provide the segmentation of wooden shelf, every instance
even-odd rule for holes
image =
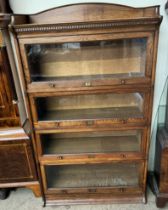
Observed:
[[[68,110],[50,111],[44,111],[39,117],[39,121],[46,121],[73,120],[81,120],[86,119],[84,120],[93,119],[114,119],[119,118],[123,119],[134,118],[143,118],[143,115],[141,111],[136,107],[123,107],[119,108],[114,108],[90,109]]]
[[[53,134],[41,135],[41,142],[44,154],[56,154],[54,155],[63,154],[72,154],[93,153],[101,153],[122,152],[140,152],[141,148],[141,136],[140,132],[124,132],[122,131],[116,132],[112,131],[114,132],[90,133],[81,133],[69,134],[71,133],[65,134]]]
[[[101,164],[79,165],[75,165],[49,166],[45,166],[46,173],[47,177],[47,182],[48,188],[75,188],[84,187],[82,188],[89,187],[109,187],[118,186],[116,187],[123,186],[138,186],[139,184],[139,164],[131,163],[115,163],[111,164]]]
[[[101,204],[99,205],[106,204],[119,204],[117,203],[124,204],[134,204],[141,203],[146,204],[146,196],[140,192],[136,192],[136,189],[133,190],[129,192],[127,188],[126,192],[114,193],[111,192],[107,194],[108,193],[81,193],[79,197],[79,193],[66,194],[64,193],[58,195],[54,194],[46,194],[46,201],[45,206],[50,206],[48,207],[55,206],[59,206],[61,205],[66,206],[67,204],[68,208],[70,205],[82,205]]]
[[[102,94],[92,94],[74,95],[70,96],[52,97],[45,97],[36,99],[36,107],[38,114],[38,120],[41,121],[65,120],[93,119],[100,119],[113,118],[111,119],[119,118],[123,119],[134,118],[143,118],[143,108],[144,98],[143,94],[139,93],[132,93],[120,94],[106,93]]]
[[[33,74],[32,77],[31,76],[33,82],[46,82],[50,81],[61,82],[65,81],[66,84],[69,81],[85,81],[100,80],[107,79],[105,80],[112,79],[117,79],[115,78],[121,79],[130,78],[144,77],[144,73],[142,72],[137,73],[135,72],[136,73],[131,73],[113,74],[107,74],[95,75],[91,75],[73,76],[61,76],[59,77],[47,75],[37,75]]]

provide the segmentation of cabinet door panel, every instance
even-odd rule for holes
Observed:
[[[36,175],[34,165],[34,160],[32,154],[31,148],[29,142],[22,140],[15,141],[17,140],[13,141],[0,142],[0,167],[1,168],[0,173],[0,183],[11,182],[29,181],[33,180],[32,181],[36,179]]]
[[[45,184],[46,188],[45,190],[51,191],[55,192],[63,190],[77,191],[79,188],[87,190],[91,189],[95,189],[95,192],[101,189],[112,190],[118,188],[118,189],[125,188],[141,188],[142,181],[140,176],[140,172],[142,164],[134,162],[132,163],[128,163],[124,162],[120,163],[114,163],[92,164],[88,164],[80,165],[82,164],[72,165],[50,165],[44,166],[44,174],[45,180],[43,180]]]
[[[59,126],[69,126],[79,125],[78,123],[83,123],[88,126],[92,126],[95,125],[101,121],[100,125],[107,122],[111,123],[132,122],[145,122],[147,114],[147,106],[145,106],[146,102],[148,98],[148,94],[141,92],[133,92],[128,93],[99,93],[101,92],[95,94],[91,93],[86,94],[84,93],[79,95],[79,94],[60,96],[41,97],[31,98],[32,108],[33,112],[34,122],[39,125],[43,125],[45,126],[54,123],[59,123]]]
[[[146,55],[146,40],[147,39],[143,38],[131,39],[107,41],[81,42],[53,44],[47,44],[31,45],[26,47],[32,79],[33,81],[58,80],[62,80],[66,78],[64,77],[69,77],[69,79],[78,79],[102,78],[111,77],[112,75],[116,75],[116,77],[126,76],[129,77],[143,77],[145,73]]]
[[[46,89],[56,89],[65,87],[70,88],[81,88],[91,86],[104,86],[124,84],[150,84],[151,68],[151,55],[153,39],[151,33],[141,33],[136,35],[128,34],[126,39],[119,33],[117,37],[115,34],[95,35],[83,36],[56,37],[52,38],[48,41],[40,39],[38,44],[38,40],[29,40],[26,44],[26,40],[22,41],[20,46],[24,54],[22,54],[24,64],[24,68],[28,84],[29,91],[41,91],[39,83]]]
[[[11,116],[11,114],[9,108],[9,104],[10,106],[9,101],[8,94],[9,94],[6,87],[8,85],[6,84],[5,83],[6,75],[5,75],[2,63],[3,62],[2,59],[2,49],[0,49],[0,115],[1,119],[3,117],[7,117]]]
[[[134,131],[130,130],[132,131],[116,131],[94,132],[85,132],[75,133],[47,134],[41,134],[41,142],[43,150],[43,154],[56,154],[54,155],[63,154],[70,154],[93,153],[101,153],[124,152],[140,152],[141,150],[141,141],[142,135],[140,131]]]
[[[10,69],[7,52],[5,47],[1,47],[3,48],[0,48],[0,115],[1,121],[6,120],[10,121],[10,120],[17,125],[18,125],[17,109],[16,106],[12,102],[14,95],[13,93],[15,92],[13,85],[13,81],[12,81],[10,73]]]

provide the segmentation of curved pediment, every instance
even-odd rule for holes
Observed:
[[[84,3],[80,4],[76,4],[59,7],[42,12],[37,14],[26,16],[19,15],[15,15],[13,19],[11,24],[14,29],[15,33],[28,33],[58,31],[72,30],[87,29],[114,28],[129,26],[141,25],[145,25],[154,24],[152,25],[160,24],[162,18],[159,13],[159,6],[148,7],[144,8],[135,8],[121,5],[102,3]]]
[[[84,4],[76,4],[59,7],[42,12],[38,14],[32,15],[29,16],[29,19],[30,23],[46,24],[65,23],[83,22],[102,21],[118,20],[123,19],[135,19],[145,17],[149,17],[158,16],[159,14],[159,6],[150,7],[146,8],[135,8],[122,5],[111,4],[103,3],[86,3]]]

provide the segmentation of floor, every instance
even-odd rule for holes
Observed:
[[[75,206],[49,207],[44,208],[43,205],[41,198],[35,198],[33,194],[30,190],[24,189],[17,189],[16,191],[12,191],[9,198],[5,200],[0,200],[0,210],[49,210],[55,210],[53,209],[60,210],[68,210],[66,209],[73,210],[158,210],[158,209],[155,204],[155,198],[151,192],[149,190],[148,195],[148,203],[144,205],[145,204],[125,204],[117,205],[119,204],[107,205],[81,205]],[[168,210],[168,203],[167,206],[162,210]]]

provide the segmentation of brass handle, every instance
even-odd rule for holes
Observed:
[[[88,189],[88,192],[93,193],[97,192],[96,191],[96,189]]]
[[[14,105],[18,104],[18,101],[16,100],[12,100],[12,104]]]
[[[86,82],[83,84],[87,87],[90,87],[91,86],[91,82]]]
[[[88,158],[95,158],[95,155],[88,155]]]
[[[125,189],[124,188],[120,188],[120,192],[125,192]]]
[[[86,122],[87,126],[91,126],[95,123],[92,121],[88,121]]]
[[[67,190],[61,190],[61,192],[66,194],[67,192]]]
[[[125,80],[121,80],[121,84],[125,84]]]
[[[128,120],[124,119],[120,121],[124,124],[128,123],[127,122],[127,121]]]
[[[55,126],[58,127],[59,127],[60,123],[59,125],[59,122],[55,122]]]
[[[121,154],[122,159],[123,158],[126,158],[126,155],[125,154]]]
[[[56,86],[56,84],[52,83],[51,83],[48,85],[52,88],[55,88]]]

